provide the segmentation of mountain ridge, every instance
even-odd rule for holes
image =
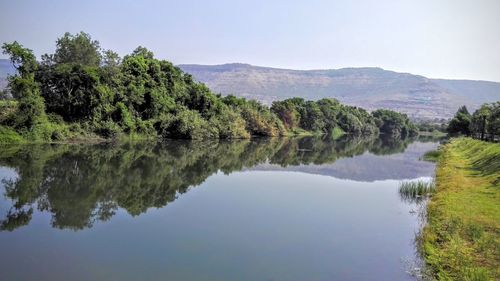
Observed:
[[[352,67],[330,68],[320,68],[304,69],[282,68],[278,67],[266,66],[253,65],[248,63],[238,62],[232,62],[234,63],[210,64],[195,64],[191,63],[181,64],[177,64],[181,69],[185,67],[205,67],[210,68],[214,67],[237,66],[259,68],[265,69],[282,70],[302,72],[323,72],[328,71],[351,70],[382,70],[382,71],[400,74],[406,74],[419,77],[425,78],[431,80],[459,81],[476,82],[482,82],[500,84],[500,81],[494,81],[479,79],[471,79],[449,78],[434,78],[428,77],[424,75],[416,74],[410,72],[398,71],[387,69],[377,66]]]

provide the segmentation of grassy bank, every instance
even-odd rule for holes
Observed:
[[[441,148],[442,154],[439,158],[436,174],[436,180],[437,190],[428,205],[428,224],[424,229],[422,235],[422,252],[428,266],[437,280],[500,280],[500,144],[489,143],[465,138],[458,138],[445,145]]]

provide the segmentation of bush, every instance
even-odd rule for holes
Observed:
[[[21,130],[21,134],[23,135],[26,140],[34,142],[48,142],[61,141],[65,139],[70,135],[69,128],[66,124],[60,124],[54,123],[44,120],[44,121],[37,123],[32,126],[30,130],[26,129]]]
[[[24,141],[24,140],[21,135],[20,135],[16,132],[8,127],[0,126],[0,144],[9,143],[20,143]]]
[[[5,100],[0,100],[0,124],[11,126],[14,125],[15,113],[16,115],[18,105],[17,101]]]
[[[22,98],[19,101],[18,108],[15,121],[16,123],[16,127],[21,128],[30,128],[36,124],[36,123],[41,121],[40,119],[44,117],[45,113],[45,107],[42,96],[37,95],[33,94]]]
[[[375,122],[378,127],[380,132],[392,136],[405,138],[406,137],[413,136],[417,135],[418,131],[417,127],[411,122],[406,114],[402,114],[391,110],[380,109],[372,112],[372,116],[375,118]]]
[[[114,113],[114,121],[115,121],[123,128],[125,132],[131,132],[135,130],[135,123],[129,110],[125,104],[119,101],[116,105],[116,109]]]
[[[282,122],[267,108],[260,104],[255,101],[250,101],[241,108],[241,115],[245,122],[245,127],[246,131],[248,131],[250,135],[259,136],[275,136],[284,135],[285,129]]]
[[[136,130],[137,133],[142,134],[148,136],[155,136],[157,135],[157,131],[155,129],[153,120],[149,120],[145,121],[137,118],[135,126]]]
[[[95,133],[102,136],[106,138],[112,139],[118,137],[122,131],[119,125],[111,121],[105,121],[100,123],[99,123],[94,130]]]
[[[200,114],[196,111],[190,110],[183,110],[177,114],[164,132],[164,137],[169,138],[193,139],[214,138],[218,137],[218,133],[217,128],[210,126],[209,122],[202,118]]]
[[[245,126],[246,124],[244,119],[240,115],[229,110],[224,110],[222,113],[211,118],[209,122],[211,126],[217,128],[219,138],[227,139],[236,138],[249,138],[250,134],[246,131]]]

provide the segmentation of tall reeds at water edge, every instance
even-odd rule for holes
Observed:
[[[402,199],[409,202],[413,202],[417,203],[429,197],[434,193],[436,189],[434,181],[427,181],[420,180],[416,181],[411,181],[401,182],[399,186],[399,193]]]

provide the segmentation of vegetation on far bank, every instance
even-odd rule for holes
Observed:
[[[500,280],[500,274],[500,207],[500,144],[481,141],[468,138],[456,138],[441,148],[442,154],[439,158],[436,174],[436,192],[428,204],[428,224],[423,228],[421,249],[426,263],[436,280]]]
[[[252,136],[280,136],[294,134],[329,134],[338,136],[344,133],[359,135],[375,135],[381,133],[401,137],[415,135],[417,131],[406,115],[387,110],[378,110],[370,113],[363,109],[341,104],[335,99],[312,101],[296,98],[276,102],[269,108],[256,101],[230,96],[223,97],[210,91],[204,84],[194,81],[191,75],[185,73],[168,61],[155,59],[152,52],[143,47],[136,48],[132,53],[121,58],[114,51],[101,49],[99,42],[91,39],[90,35],[82,32],[74,35],[67,33],[56,41],[56,48],[54,54],[45,54],[39,62],[32,51],[15,42],[3,44],[3,53],[9,55],[17,73],[9,78],[8,94],[3,93],[0,108],[1,142],[25,141],[36,142],[53,142],[84,138],[113,139],[122,136],[137,138],[179,138],[192,139],[215,138],[248,138]]]

